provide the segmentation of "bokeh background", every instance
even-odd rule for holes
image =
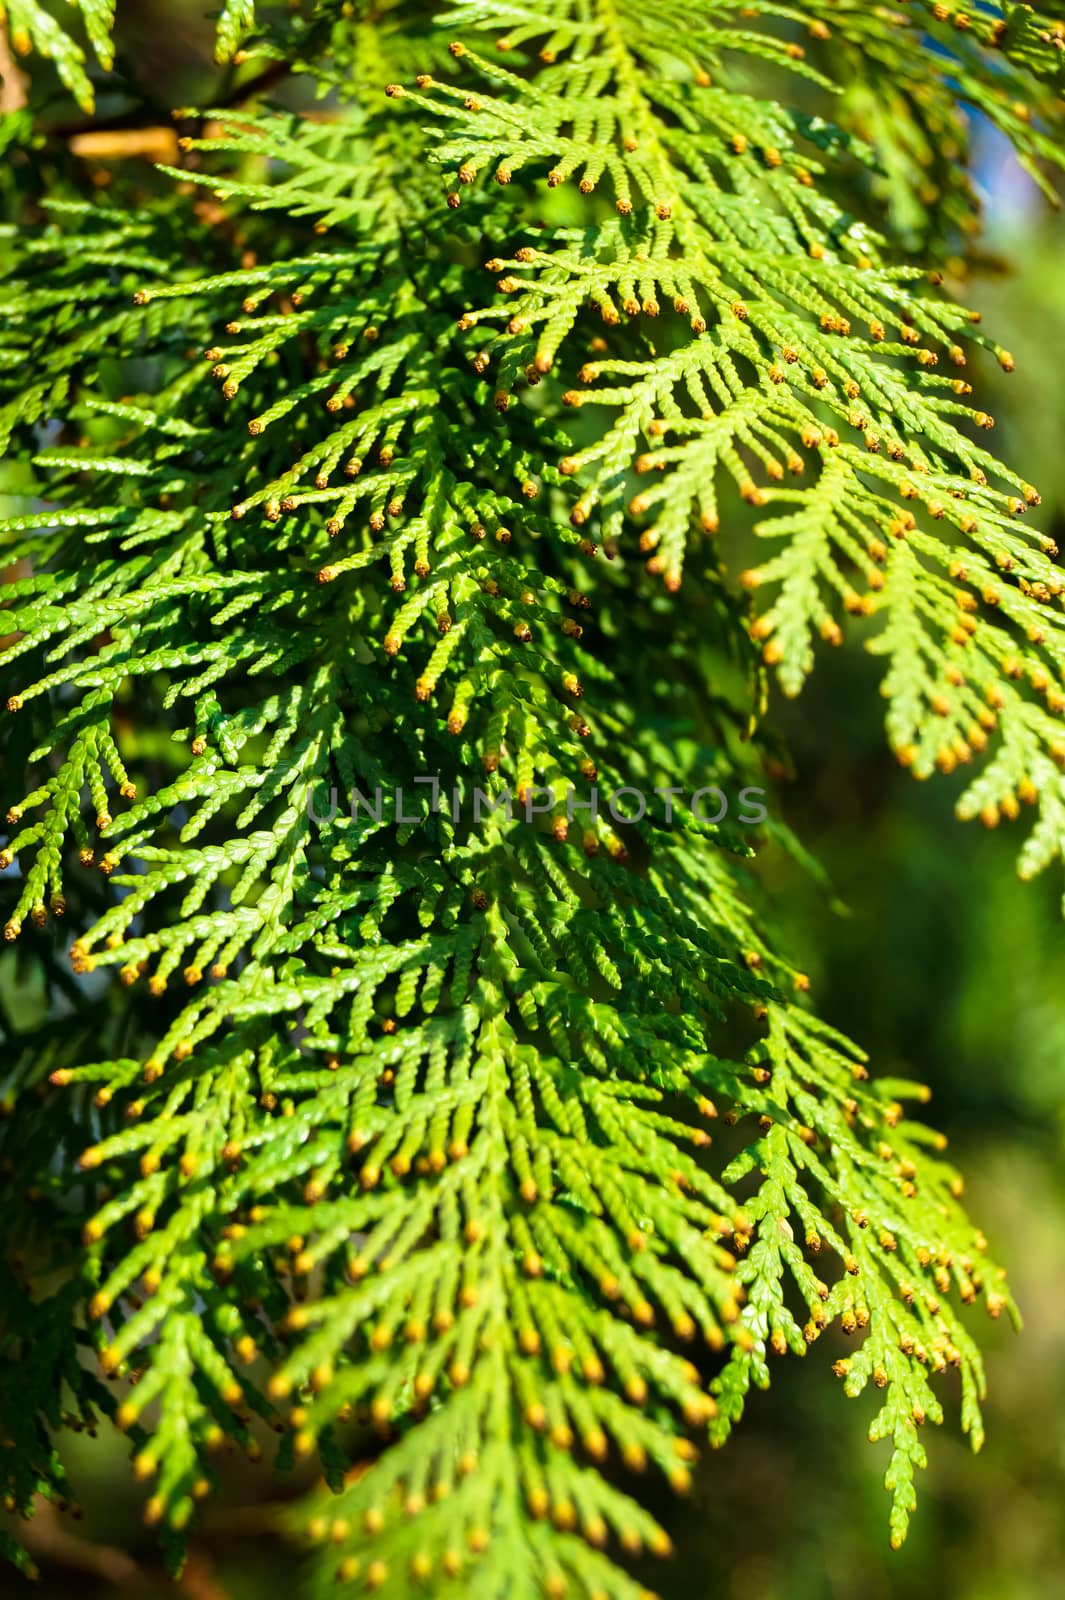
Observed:
[[[830,1369],[844,1341],[826,1336],[804,1360],[778,1362],[772,1392],[754,1397],[745,1422],[725,1451],[705,1459],[690,1504],[668,1515],[679,1547],[673,1562],[646,1577],[669,1600],[1065,1600],[1065,968],[1060,869],[1025,887],[1014,875],[1019,834],[956,823],[952,811],[963,777],[916,784],[888,755],[875,717],[877,672],[856,639],[824,661],[802,700],[771,713],[796,757],[796,773],[781,795],[783,815],[826,867],[829,891],[772,848],[762,858],[767,893],[812,979],[822,1014],[863,1042],[879,1070],[920,1079],[933,1088],[932,1118],[950,1137],[953,1157],[968,1175],[970,1204],[1010,1273],[1026,1321],[1022,1335],[980,1319],[990,1385],[987,1444],[975,1459],[951,1421],[925,1438],[930,1459],[909,1541],[900,1553],[888,1549],[885,1447],[865,1442],[872,1401],[847,1402]],[[294,1499],[308,1483],[233,1461],[226,1497],[207,1509],[194,1535],[189,1566],[176,1587],[163,1575],[128,1467],[126,1442],[116,1436],[73,1440],[69,1465],[84,1511],[79,1522],[45,1509],[29,1534],[43,1576],[36,1587],[5,1573],[0,1590],[16,1600],[33,1593],[55,1600],[138,1600],[171,1595],[196,1600],[267,1600],[299,1592],[307,1560],[290,1532]],[[1011,378],[990,361],[976,373],[982,401],[998,418],[997,444],[1043,491],[1042,523],[1065,549],[1065,230],[995,135],[977,128],[975,177],[985,200],[987,226],[965,295],[1018,360]],[[220,75],[211,63],[212,26],[199,0],[146,0],[120,7],[119,67],[149,107],[209,101]],[[13,1007],[14,961],[0,958],[0,996]],[[71,114],[58,96],[54,116]]]

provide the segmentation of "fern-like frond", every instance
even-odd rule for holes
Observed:
[[[53,62],[61,81],[84,110],[91,111],[94,103],[94,87],[88,74],[85,53],[81,46],[40,0],[5,0],[4,13],[11,46],[18,56],[27,57],[32,51]],[[105,71],[111,68],[113,61],[112,31],[114,19],[114,0],[74,0],[86,36],[97,61]]]
[[[919,775],[969,762],[999,731],[990,763],[959,804],[960,816],[1015,815],[1024,799],[1039,804],[1039,822],[1021,861],[1028,876],[1061,852],[1063,722],[1061,580],[1051,539],[1024,531],[1019,519],[1040,498],[1034,488],[976,443],[972,432],[994,422],[967,402],[972,385],[937,371],[942,360],[964,367],[968,342],[988,344],[1007,369],[1013,358],[978,332],[966,311],[921,289],[917,270],[892,264],[883,242],[826,198],[803,126],[775,104],[750,100],[703,80],[699,29],[669,35],[602,5],[551,36],[540,52],[548,64],[526,78],[455,45],[486,85],[484,93],[425,86],[413,96],[447,133],[435,156],[457,170],[458,193],[488,169],[504,186],[523,174],[611,192],[616,218],[590,199],[588,227],[543,235],[486,265],[498,278],[499,297],[466,313],[467,328],[493,328],[504,385],[549,373],[577,340],[601,347],[562,398],[572,407],[605,406],[613,415],[560,464],[582,487],[571,520],[597,523],[609,545],[623,542],[634,518],[649,567],[675,589],[688,548],[734,519],[737,500],[767,511],[754,530],[775,552],[741,576],[760,602],[750,628],[787,693],[796,693],[812,664],[817,637],[838,644],[846,613],[883,619],[872,647],[888,657],[889,732],[894,749]],[[517,9],[475,7],[458,21],[507,27],[508,44],[544,36],[546,20]],[[647,352],[613,354],[621,330]],[[718,47],[708,18],[705,51]],[[478,215],[494,204],[478,192]]]
[[[981,1363],[959,1307],[1014,1310],[936,1136],[903,1113],[915,1086],[870,1078],[865,1058],[803,999],[809,985],[764,927],[747,818],[700,813],[697,793],[757,794],[764,667],[795,690],[841,612],[883,616],[891,740],[918,773],[990,755],[963,806],[993,820],[1027,798],[1043,805],[1029,865],[1061,848],[1061,642],[1051,548],[1016,520],[1036,494],[972,442],[965,384],[934,370],[973,326],[820,189],[856,138],[704,78],[734,57],[785,69],[820,93],[838,76],[795,47],[796,13],[655,4],[642,14],[599,0],[591,7],[461,6],[458,21],[505,35],[505,66],[462,48],[478,87],[399,86],[416,42],[395,11],[361,20],[332,5],[296,10],[287,50],[331,49],[320,80],[340,93],[323,118],[217,112],[173,175],[222,200],[233,230],[164,207],[142,216],[72,205],[3,235],[0,403],[25,505],[4,524],[7,828],[0,864],[6,941],[37,959],[59,1020],[4,1028],[7,1120],[0,1127],[35,1268],[62,1280],[52,1302],[14,1288],[2,1338],[17,1358],[40,1339],[40,1381],[1,1400],[18,1418],[0,1465],[18,1509],[66,1487],[50,1429],[111,1414],[126,1433],[172,1561],[226,1439],[256,1455],[256,1416],[280,1431],[282,1463],[317,1456],[335,1500],[311,1525],[329,1571],[383,1593],[637,1597],[632,1558],[670,1546],[639,1485],[647,1471],[686,1491],[700,1442],[722,1443],[772,1363],[837,1324],[856,1344],[837,1366],[849,1394],[882,1393],[871,1436],[890,1439],[891,1537],[904,1537],[940,1373],[960,1369],[963,1428],[980,1444]],[[744,583],[766,605],[746,616],[706,539],[748,502],[773,552]],[[491,169],[511,196],[540,174],[586,193],[585,226],[538,227],[474,181]],[[1051,85],[1057,46],[981,18],[957,47],[977,84],[993,44]],[[284,25],[227,4],[219,52],[275,51]],[[551,373],[586,343],[564,414]],[[860,48],[865,13],[834,6],[845,50]],[[501,299],[474,305],[486,238]],[[67,917],[75,975],[59,977],[54,919]],[[429,157],[458,172],[442,206]],[[652,574],[622,558],[635,529]]]

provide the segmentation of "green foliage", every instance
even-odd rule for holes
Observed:
[[[0,16],[6,23],[10,43],[17,54],[26,57],[33,51],[53,61],[61,81],[84,110],[92,110],[95,92],[88,74],[85,50],[40,0],[5,0]],[[93,54],[104,70],[109,70],[113,62],[111,36],[114,18],[114,0],[74,0]]]
[[[128,1435],[172,1560],[225,1441],[259,1454],[263,1419],[281,1433],[280,1465],[316,1455],[335,1498],[311,1524],[342,1576],[386,1593],[637,1596],[627,1558],[670,1547],[637,1476],[650,1469],[684,1492],[700,1438],[721,1445],[776,1356],[801,1355],[832,1325],[856,1339],[836,1368],[849,1395],[881,1391],[869,1436],[890,1439],[891,1540],[904,1538],[939,1373],[959,1369],[962,1425],[979,1446],[983,1369],[960,1308],[1015,1309],[935,1134],[903,1111],[920,1087],[870,1075],[862,1052],[811,1011],[806,978],[777,946],[751,864],[757,832],[684,801],[629,823],[606,796],[753,788],[779,757],[764,717],[768,666],[792,694],[849,616],[879,618],[891,744],[919,776],[985,756],[958,809],[991,821],[1039,806],[1021,870],[1043,867],[1065,841],[1062,588],[1051,542],[1019,524],[1036,491],[976,443],[968,384],[936,370],[988,339],[904,257],[915,239],[940,248],[909,169],[967,98],[997,117],[1031,161],[1051,154],[1061,28],[1019,6],[952,25],[924,6],[912,32],[858,5],[804,8],[809,56],[789,7],[621,5],[462,4],[439,31],[422,15],[307,4],[260,36],[251,4],[223,8],[217,47],[306,67],[332,96],[324,113],[220,108],[182,141],[182,164],[109,205],[59,196],[2,232],[0,415],[21,508],[5,519],[4,929],[47,994],[40,1021],[4,1018],[7,1119],[0,1136],[18,1204],[7,1225],[21,1248],[0,1334],[11,1358],[44,1350],[34,1381],[6,1385],[5,1484],[16,1508],[67,1492],[56,1432],[109,1414]],[[852,86],[856,58],[896,75],[875,134]],[[773,540],[772,553],[730,586],[719,546]],[[750,60],[782,70],[780,100],[755,99],[744,80]],[[73,980],[58,949],[60,917],[73,929]],[[503,55],[475,49],[488,26]]]
[[[436,153],[465,184],[490,162],[502,184],[530,160],[548,167],[549,184],[577,175],[585,192],[608,180],[620,218],[546,248],[523,243],[518,256],[495,263],[506,300],[469,313],[470,324],[505,321],[510,337],[502,361],[548,371],[589,299],[608,328],[626,317],[658,319],[664,304],[688,319],[694,338],[649,334],[643,359],[607,356],[584,364],[565,404],[610,406],[613,422],[562,464],[582,482],[578,521],[597,510],[608,538],[622,537],[630,470],[661,477],[629,502],[628,513],[644,520],[641,543],[669,587],[677,587],[690,539],[719,530],[718,481],[730,479],[743,500],[770,511],[753,530],[759,539],[786,542],[740,580],[771,595],[751,627],[786,692],[795,694],[812,665],[816,637],[839,643],[843,612],[884,618],[874,649],[888,657],[888,731],[895,750],[921,776],[973,760],[999,716],[1001,751],[958,803],[962,817],[1016,805],[1016,791],[1040,803],[1038,826],[1023,859],[1027,876],[1061,853],[1063,840],[1062,623],[1047,603],[1063,594],[1053,541],[1017,527],[1038,492],[972,441],[972,427],[993,427],[993,418],[964,404],[972,386],[938,373],[940,356],[965,366],[964,336],[990,346],[1008,370],[1013,357],[970,329],[965,311],[917,291],[918,270],[884,263],[881,240],[825,197],[791,118],[776,104],[740,103],[733,91],[708,84],[681,98],[673,74],[652,77],[662,37],[685,39],[683,64],[698,73],[728,38],[687,28],[666,7],[647,13],[646,34],[621,35],[607,10],[580,26],[582,61],[553,61],[530,81],[468,58],[501,92],[440,108],[458,130]],[[814,472],[812,486],[783,488],[784,478]],[[564,33],[542,53],[551,58],[572,39]],[[861,322],[869,337],[850,340]]]

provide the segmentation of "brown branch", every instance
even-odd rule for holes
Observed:
[[[27,103],[27,80],[17,66],[8,35],[6,22],[0,21],[0,113],[6,114],[21,110]]]
[[[176,164],[179,155],[178,136],[175,127],[168,125],[108,129],[96,127],[70,137],[69,148],[73,155],[90,160],[125,159],[138,156],[170,165]]]
[[[144,107],[137,106],[110,116],[58,123],[46,130],[49,136],[72,142],[89,134],[127,131],[134,133],[156,128],[156,121],[145,123]],[[288,62],[276,61],[252,78],[236,86],[227,94],[211,101],[212,105],[220,109],[228,109],[242,104],[271,88],[291,74],[292,68]],[[176,121],[190,123],[200,120],[200,113],[184,111],[175,115]]]
[[[137,1562],[126,1552],[115,1546],[98,1544],[74,1534],[63,1526],[53,1505],[42,1497],[38,1497],[36,1512],[20,1532],[23,1543],[39,1565],[58,1565],[92,1575],[118,1588],[135,1583],[142,1575]]]
[[[293,69],[288,61],[278,60],[273,62],[253,78],[235,86],[229,95],[216,102],[219,107],[226,109],[234,105],[238,105],[280,82],[290,75]]]

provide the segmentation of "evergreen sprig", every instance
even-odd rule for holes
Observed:
[[[763,721],[767,666],[792,693],[847,615],[880,617],[892,744],[918,775],[987,755],[959,808],[991,822],[1039,804],[1024,871],[1047,864],[1065,839],[1061,587],[1052,544],[1019,523],[1036,491],[976,443],[968,383],[937,371],[975,341],[1010,359],[912,265],[911,158],[966,98],[996,116],[1030,160],[1046,156],[1061,69],[1058,26],[1021,6],[962,15],[928,5],[902,44],[893,111],[865,144],[854,61],[890,72],[896,22],[864,7],[619,6],[464,3],[435,31],[421,15],[319,4],[261,25],[250,3],[223,8],[218,47],[308,68],[333,97],[324,115],[222,108],[203,117],[139,206],[60,197],[0,235],[0,413],[24,508],[5,519],[4,920],[49,1000],[43,1022],[3,1022],[13,1265],[0,1337],[14,1361],[34,1348],[34,1382],[4,1380],[2,1472],[13,1507],[68,1494],[57,1433],[110,1415],[127,1434],[172,1562],[227,1439],[256,1457],[272,1425],[283,1465],[316,1455],[334,1497],[310,1519],[328,1573],[387,1594],[637,1596],[630,1558],[670,1543],[639,1490],[646,1469],[685,1492],[700,1439],[722,1444],[777,1355],[802,1354],[831,1325],[856,1339],[836,1368],[849,1395],[880,1391],[870,1437],[890,1439],[891,1538],[904,1538],[939,1373],[960,1370],[963,1426],[979,1446],[982,1363],[960,1308],[1016,1312],[937,1135],[903,1111],[920,1087],[870,1075],[864,1054],[810,1009],[807,978],[777,946],[751,866],[753,829],[681,801],[630,820],[622,797],[753,792],[774,749]],[[839,122],[737,86],[752,60],[838,105]],[[710,535],[742,528],[774,549],[732,589]],[[836,197],[857,163],[883,176],[850,214]],[[73,928],[73,978],[58,948],[57,918]]]
[[[570,516],[580,525],[596,511],[608,539],[622,539],[627,516],[637,517],[650,569],[676,589],[691,539],[720,529],[720,480],[767,515],[754,526],[757,538],[785,542],[740,581],[771,596],[750,622],[786,693],[796,694],[813,663],[815,639],[840,644],[845,613],[884,619],[871,648],[887,657],[888,732],[899,758],[920,776],[970,762],[1000,730],[1000,751],[959,802],[959,815],[994,822],[1026,801],[1039,806],[1037,827],[1021,861],[1028,877],[1061,853],[1064,785],[1061,583],[1053,541],[1018,525],[1038,491],[972,440],[995,419],[965,403],[972,385],[939,374],[940,359],[965,367],[964,339],[987,345],[1009,371],[1014,358],[974,329],[962,308],[918,291],[919,271],[884,261],[883,241],[826,197],[818,183],[827,170],[798,148],[803,132],[777,103],[746,101],[710,83],[706,66],[731,36],[687,26],[667,8],[642,12],[627,32],[608,7],[552,35],[540,53],[547,63],[531,78],[504,71],[455,42],[455,53],[498,90],[492,95],[441,88],[444,100],[420,102],[457,129],[434,153],[454,170],[456,193],[490,165],[502,186],[531,162],[555,185],[577,177],[582,194],[608,184],[618,216],[489,262],[502,297],[466,314],[471,327],[505,323],[501,373],[548,373],[590,303],[607,331],[632,318],[645,351],[615,355],[606,336],[604,356],[582,364],[563,404],[609,406],[614,420],[560,464],[584,489]],[[548,29],[532,14],[502,42],[523,43]],[[669,306],[691,331],[652,326]],[[668,73],[662,65],[663,39],[683,41]],[[658,478],[630,498],[630,473]],[[814,472],[811,487],[783,485]],[[480,20],[476,6],[455,20]],[[690,93],[677,82],[686,66]]]

